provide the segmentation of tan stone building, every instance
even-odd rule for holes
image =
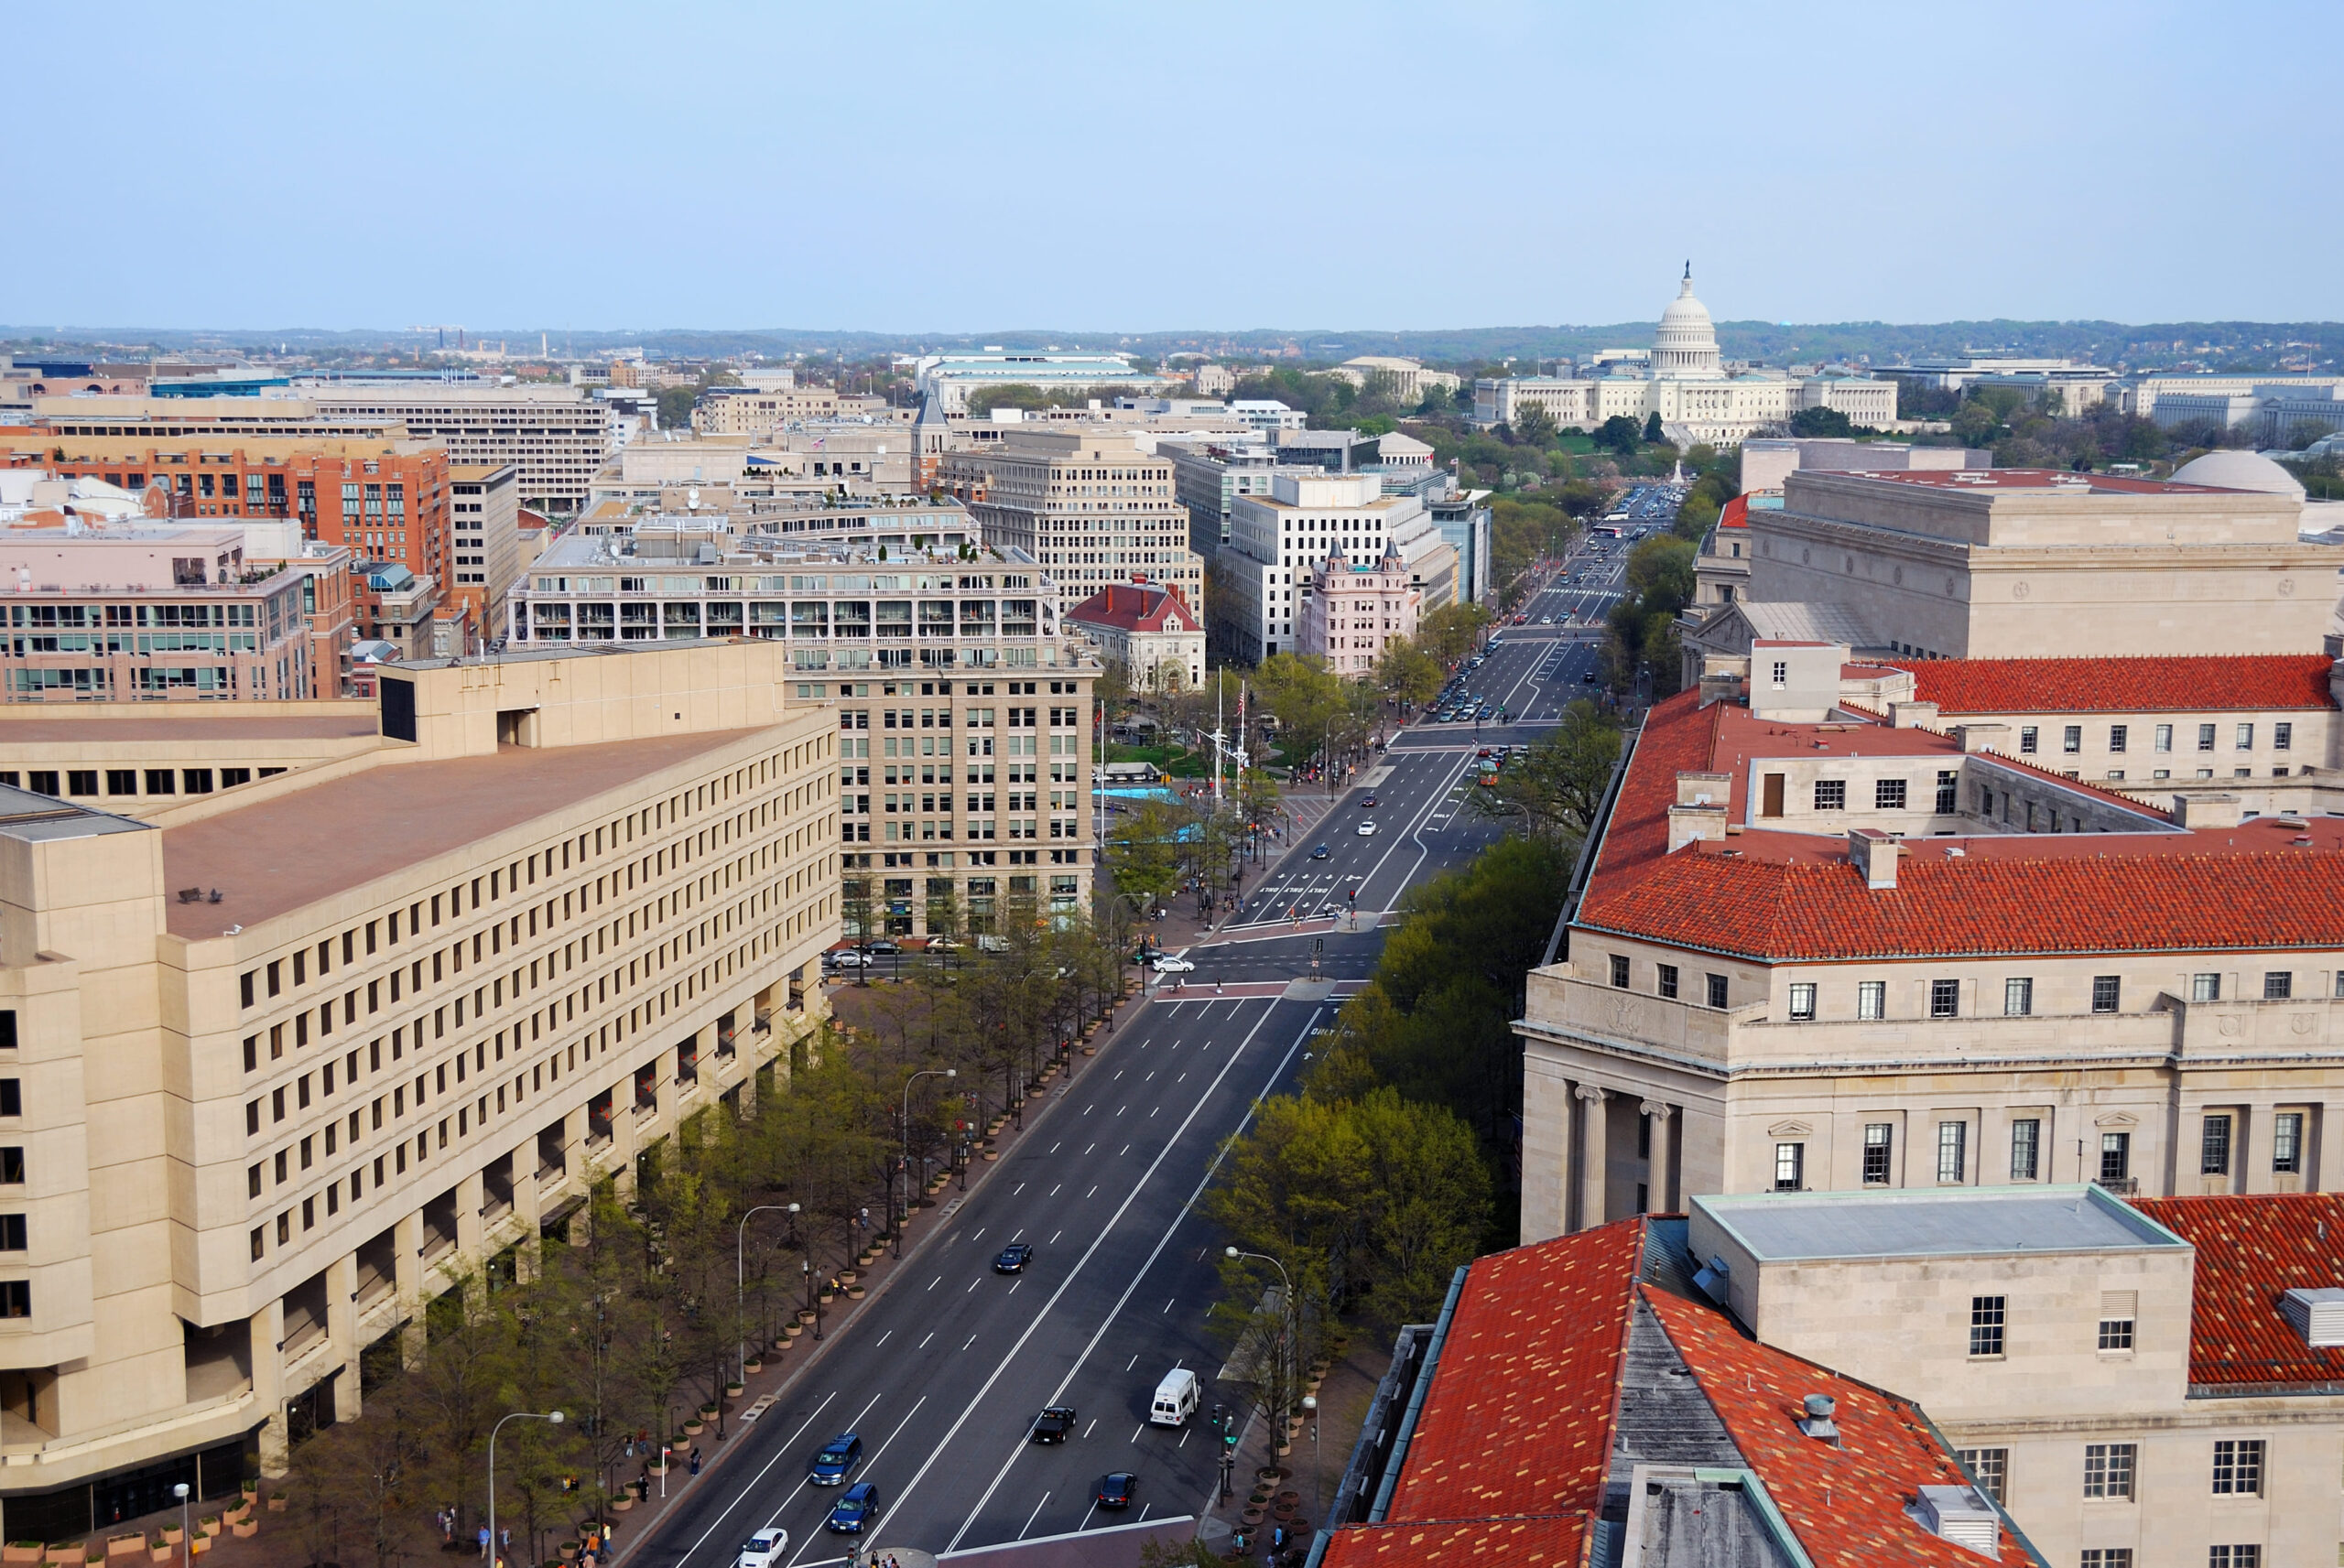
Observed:
[[[1189,548],[1188,510],[1176,495],[1169,457],[1143,448],[1132,435],[1102,429],[1032,429],[1012,425],[1004,439],[984,450],[947,452],[939,463],[939,481],[966,503],[990,546],[1025,550],[1073,591],[1087,596],[1108,583],[1144,579],[1177,589],[1191,605],[1203,603],[1202,559]]]
[[[691,413],[691,429],[700,436],[740,436],[770,437],[778,427],[801,419],[830,419],[839,413],[839,397],[834,388],[818,385],[792,386],[784,388],[722,387],[702,392]]]
[[[2219,1124],[2222,1191],[2255,1193],[2344,1189],[2344,816],[2242,816],[2235,795],[2197,794],[2157,806],[2001,751],[2002,724],[1931,728],[1921,705],[1867,714],[1847,694],[1906,674],[1849,665],[1843,646],[1760,643],[1746,677],[1720,674],[1652,710],[1634,742],[1590,862],[1575,881],[1549,962],[1530,973],[1526,1004],[1523,1234],[1530,1238],[1680,1203],[1681,1195],[2087,1181],[2154,1194],[2203,1191],[2198,1152]]]
[[[2339,600],[2338,558],[2332,547],[2297,541],[2300,503],[2278,494],[2035,470],[1846,472],[1799,470],[1786,476],[1781,508],[1748,508],[1749,601],[1827,605],[1863,632],[1850,639],[1860,651],[1935,658],[2010,658],[2295,653],[2319,649]],[[1746,653],[1751,629],[1729,606],[1687,637],[1688,653]]]
[[[2344,1300],[2344,1202],[2328,1193],[2291,1198],[2185,1197],[2126,1204],[2096,1185],[1694,1198],[1690,1206],[1687,1259],[1703,1286],[1761,1342],[1914,1400],[2049,1563],[2135,1568],[2325,1563],[2344,1551],[2344,1339],[2326,1319]]]
[[[17,789],[0,789],[0,1238],[23,1242],[0,1255],[0,1526],[13,1538],[64,1540],[165,1505],[176,1481],[205,1498],[233,1491],[254,1444],[265,1470],[282,1465],[289,1428],[358,1414],[361,1352],[420,1324],[423,1303],[451,1278],[559,1222],[596,1171],[630,1172],[633,1154],[700,1108],[745,1092],[808,1032],[821,1006],[815,962],[838,928],[838,723],[828,708],[784,706],[780,648],[751,644],[509,655],[499,663],[386,667],[379,704],[239,705],[0,714],[0,760],[223,777],[266,761],[251,781],[145,805],[144,820]]]

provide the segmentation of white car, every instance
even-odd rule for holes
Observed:
[[[1191,961],[1175,955],[1164,954],[1155,959],[1152,967],[1156,973],[1164,974],[1193,972],[1197,966]]]
[[[1355,830],[1358,837],[1373,837],[1377,831],[1377,824],[1372,820],[1361,822]]]
[[[741,1547],[736,1568],[773,1568],[786,1558],[789,1545],[789,1536],[786,1530],[769,1527],[757,1531]]]

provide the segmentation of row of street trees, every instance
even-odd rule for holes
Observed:
[[[1000,1118],[1019,1113],[1046,1062],[1070,1048],[1121,990],[1133,936],[1128,912],[1111,905],[1098,917],[1013,909],[996,949],[917,969],[907,981],[858,994],[861,1027],[823,1026],[789,1065],[767,1070],[752,1089],[705,1108],[624,1170],[590,1171],[588,1204],[567,1218],[562,1238],[526,1241],[460,1277],[413,1322],[366,1352],[364,1417],[327,1428],[295,1449],[291,1510],[312,1560],[383,1567],[440,1547],[432,1517],[450,1509],[462,1541],[485,1516],[487,1434],[505,1412],[563,1411],[564,1422],[515,1422],[497,1442],[498,1521],[514,1532],[513,1560],[539,1563],[657,1464],[662,1446],[689,1447],[683,1423],[722,1405],[742,1357],[820,1331],[819,1312],[860,1258],[895,1232],[928,1173],[982,1159]]]

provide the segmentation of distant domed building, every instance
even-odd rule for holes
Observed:
[[[1657,413],[1666,435],[1679,445],[1736,446],[1752,435],[1785,426],[1802,409],[1834,408],[1858,427],[1886,428],[1896,417],[1894,384],[1860,375],[1812,375],[1795,379],[1784,371],[1760,367],[1728,373],[1709,311],[1694,293],[1688,261],[1677,296],[1663,310],[1651,349],[1637,366],[1624,352],[1612,360],[1617,372],[1589,376],[1485,379],[1475,383],[1476,422],[1485,426],[1512,421],[1525,406],[1543,406],[1558,427],[1593,430],[1613,416],[1624,416],[1643,424]]]

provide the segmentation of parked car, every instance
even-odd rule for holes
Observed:
[[[868,955],[854,949],[846,949],[824,954],[824,962],[835,969],[857,969],[868,967],[876,967],[877,960]]]

